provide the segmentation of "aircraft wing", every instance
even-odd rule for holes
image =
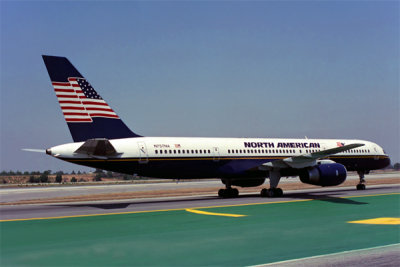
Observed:
[[[267,170],[285,168],[296,168],[296,169],[309,167],[317,165],[316,161],[323,158],[345,151],[359,147],[364,146],[364,144],[356,143],[355,144],[351,144],[316,152],[287,158],[266,163],[262,164],[259,168],[261,170]]]

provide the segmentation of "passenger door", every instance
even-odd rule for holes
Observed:
[[[213,160],[214,162],[218,162],[220,158],[219,148],[217,147],[213,147]]]
[[[148,163],[148,155],[147,148],[145,142],[138,142],[139,154],[139,163],[143,164]]]

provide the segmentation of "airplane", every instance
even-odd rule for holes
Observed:
[[[64,57],[42,55],[43,59],[60,106],[74,142],[55,146],[45,150],[46,154],[71,163],[122,173],[154,178],[183,179],[220,178],[225,187],[218,191],[218,196],[222,198],[238,197],[239,193],[237,187],[255,187],[263,184],[269,178],[269,188],[263,188],[259,194],[263,197],[283,197],[283,191],[278,186],[282,176],[298,176],[303,183],[321,186],[335,186],[345,182],[348,171],[356,171],[359,176],[358,190],[366,189],[364,176],[372,170],[381,169],[390,164],[390,159],[379,145],[370,141],[341,139],[307,139],[265,138],[209,138],[187,137],[152,137],[142,136],[130,130],[116,113],[95,90],[82,74]]]

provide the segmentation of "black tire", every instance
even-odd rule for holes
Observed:
[[[219,197],[223,198],[225,194],[225,189],[219,189],[218,194]]]
[[[268,195],[268,190],[265,188],[263,188],[260,193],[261,197],[267,197]]]
[[[275,191],[276,197],[282,197],[283,195],[283,190],[280,188],[276,188]]]
[[[267,196],[271,198],[275,197],[276,195],[276,193],[274,189],[271,188],[267,190]]]
[[[365,190],[366,188],[365,184],[358,184],[356,188],[358,189],[356,190]]]
[[[232,194],[231,193],[232,197],[234,197],[235,198],[239,196],[239,192],[237,188],[233,188],[231,192]]]

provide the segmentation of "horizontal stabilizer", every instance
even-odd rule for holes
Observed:
[[[88,140],[73,153],[85,154],[96,158],[103,158],[105,159],[112,156],[117,156],[123,154],[117,152],[108,139],[100,138],[96,139],[90,139]]]

